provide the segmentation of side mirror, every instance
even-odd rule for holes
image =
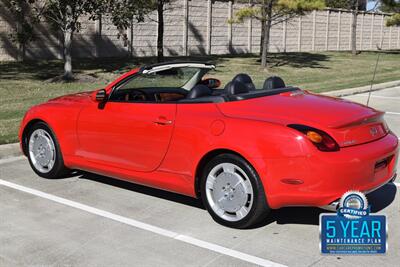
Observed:
[[[221,81],[217,79],[213,78],[209,78],[202,80],[202,82],[201,83],[205,85],[211,89],[217,88],[221,86]]]
[[[105,101],[107,96],[106,91],[105,89],[100,89],[95,91],[94,91],[92,95],[92,100],[96,102],[100,102],[100,103]]]

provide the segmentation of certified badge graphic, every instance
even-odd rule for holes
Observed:
[[[387,235],[386,216],[382,215],[376,215],[370,214],[370,207],[367,198],[362,192],[356,191],[349,191],[344,194],[340,200],[339,206],[336,214],[320,214],[320,246],[322,254],[382,254],[386,253],[387,247]]]
[[[347,191],[342,197],[339,204],[338,214],[345,217],[349,219],[357,219],[363,216],[365,216],[369,215],[370,209],[368,206],[368,201],[366,197],[362,192],[356,191]]]

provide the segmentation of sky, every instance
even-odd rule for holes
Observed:
[[[370,10],[374,8],[375,7],[376,1],[368,1],[367,8],[367,10]]]

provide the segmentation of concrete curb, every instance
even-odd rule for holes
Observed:
[[[369,92],[371,88],[370,84],[367,86],[359,87],[332,91],[320,93],[323,95],[339,97],[347,96],[362,93]],[[400,86],[400,80],[396,80],[398,81],[394,81],[373,85],[371,92],[372,91],[376,91],[390,88]]]
[[[3,159],[20,156],[22,155],[22,152],[21,152],[19,143],[12,143],[14,144],[10,144],[0,145],[0,160]]]
[[[19,143],[15,143],[13,144],[0,145],[0,159],[4,159],[19,156],[23,155],[20,149]],[[332,91],[322,93],[322,95],[332,96],[339,97],[345,96],[362,93],[369,92],[370,88],[370,84],[369,86],[365,86],[361,87],[347,89]],[[400,86],[400,80],[396,81],[394,81],[385,83],[377,84],[373,86],[372,91],[374,91],[386,89],[398,86]]]

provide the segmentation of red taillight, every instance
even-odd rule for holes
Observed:
[[[339,149],[339,147],[335,140],[327,134],[325,133],[321,133],[321,134],[323,138],[322,142],[318,145],[316,146],[322,151],[338,151]]]
[[[288,127],[295,129],[303,133],[320,151],[329,152],[339,151],[339,146],[335,140],[330,136],[326,133],[320,130],[310,127],[302,125],[288,125]]]

